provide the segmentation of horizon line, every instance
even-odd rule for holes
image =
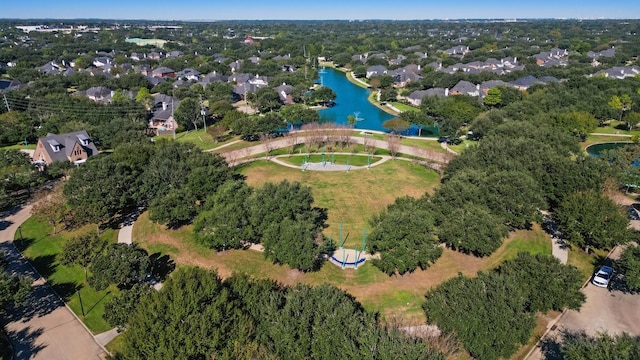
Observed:
[[[640,18],[612,17],[496,17],[460,18],[427,18],[405,19],[379,18],[345,19],[334,18],[314,19],[291,19],[277,18],[233,19],[162,19],[140,18],[111,18],[89,17],[61,18],[36,17],[32,18],[7,17],[0,17],[0,21],[12,20],[13,21],[53,20],[57,21],[62,20],[90,20],[113,21],[152,21],[175,22],[214,22],[237,21],[343,21],[347,22],[368,21],[464,21],[474,21],[481,20],[486,21],[490,20],[513,21],[540,20],[639,20]]]

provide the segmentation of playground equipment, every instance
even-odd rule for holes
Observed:
[[[347,237],[343,237],[343,223],[340,221],[339,240],[339,247],[335,250],[329,260],[334,264],[341,267],[342,269],[349,268],[357,269],[359,265],[365,262],[367,258],[365,255],[366,243],[366,228],[363,228],[363,241],[361,249],[356,246],[354,249],[347,249],[343,247]],[[332,240],[330,237],[330,245]]]

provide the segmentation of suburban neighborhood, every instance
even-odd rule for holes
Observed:
[[[640,358],[640,39],[640,21],[608,19],[344,20],[244,20],[192,21],[0,18],[0,283],[0,359],[305,359],[618,359]]]

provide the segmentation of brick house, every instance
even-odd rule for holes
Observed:
[[[49,165],[55,162],[69,161],[77,165],[85,162],[87,158],[98,154],[98,151],[94,143],[90,138],[85,130],[82,130],[58,135],[50,133],[43,138],[39,138],[33,157],[33,161],[37,163]]]

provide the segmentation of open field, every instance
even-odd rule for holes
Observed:
[[[52,227],[32,216],[21,226],[21,230],[16,235],[15,243],[25,256],[52,287],[64,300],[74,312],[95,335],[111,328],[102,317],[104,313],[104,304],[119,291],[114,285],[102,291],[97,291],[85,283],[84,269],[79,266],[64,266],[58,263],[57,256],[62,250],[64,242],[68,239],[81,233],[92,230],[94,224],[70,232],[64,231],[52,236]],[[101,237],[109,242],[117,242],[117,233],[113,230],[108,230],[102,233]]]
[[[176,135],[176,140],[182,142],[190,142],[195,144],[199,148],[203,150],[209,150],[223,145],[232,141],[239,140],[239,136],[232,136],[224,141],[217,142],[213,140],[212,136],[203,130],[205,129],[201,129],[197,131],[189,131],[178,133]],[[173,135],[163,135],[159,138],[165,138],[169,139],[173,138]]]
[[[233,250],[218,253],[192,241],[190,225],[177,230],[167,230],[163,226],[152,223],[145,212],[134,225],[134,241],[138,242],[151,253],[156,252],[170,255],[179,266],[188,265],[216,269],[222,278],[230,276],[234,272],[242,272],[258,278],[272,278],[284,284],[306,283],[313,285],[327,283],[340,287],[355,296],[368,310],[380,312],[388,316],[401,316],[407,320],[424,321],[421,306],[425,292],[444,281],[461,273],[472,277],[479,271],[493,268],[506,259],[514,258],[520,250],[533,253],[552,254],[549,236],[536,225],[531,231],[515,231],[491,257],[479,258],[445,249],[442,256],[432,267],[402,276],[389,277],[367,262],[356,270],[351,269],[343,270],[329,263],[325,264],[319,272],[303,273],[285,266],[273,264],[265,260],[262,253],[248,250]],[[426,191],[432,191],[438,183],[437,174],[418,165],[402,161],[390,161],[376,168],[345,173],[307,172],[282,167],[270,162],[258,161],[241,167],[240,172],[247,176],[247,182],[253,186],[259,186],[265,182],[298,181],[311,187],[318,206],[329,208],[329,226],[324,233],[337,239],[339,235],[339,223],[343,220],[347,247],[361,244],[363,226],[368,228],[367,219],[379,212],[401,195],[420,196]]]
[[[342,220],[344,234],[349,234],[346,241],[347,246],[354,246],[362,242],[362,228],[368,227],[368,221],[373,215],[377,214],[398,197],[406,195],[414,197],[422,196],[427,191],[431,192],[439,182],[438,173],[423,166],[404,161],[390,161],[382,165],[366,170],[353,171],[346,173],[301,171],[297,169],[285,168],[273,163],[262,161],[258,161],[243,166],[238,170],[247,177],[247,183],[252,186],[259,186],[267,182],[279,182],[284,180],[297,181],[311,187],[315,201],[315,206],[328,208],[328,227],[324,232],[327,236],[331,235],[336,240],[339,236],[339,224]]]

